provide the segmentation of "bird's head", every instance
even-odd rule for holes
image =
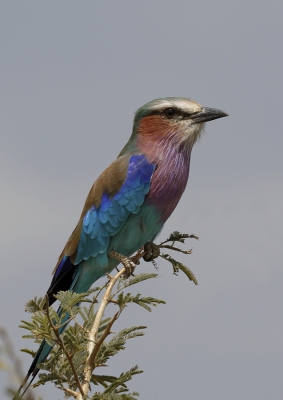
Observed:
[[[139,135],[158,140],[169,136],[175,138],[176,143],[186,143],[191,147],[201,135],[205,122],[227,116],[228,114],[220,110],[211,108],[203,107],[198,103],[188,98],[180,98],[169,97],[154,100],[146,104],[137,110],[134,120],[134,129]]]
[[[194,144],[199,138],[204,127],[205,122],[228,116],[225,112],[217,109],[204,107],[198,103],[188,98],[169,97],[152,100],[138,109],[135,115],[132,135],[129,141],[119,155],[138,150],[141,150],[145,152],[156,153],[157,149],[164,149],[169,146],[178,149],[182,148],[186,151],[190,152]]]

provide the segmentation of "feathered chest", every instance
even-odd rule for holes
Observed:
[[[174,210],[180,199],[185,189],[189,175],[190,157],[192,146],[186,134],[182,129],[157,115],[152,115],[141,120],[137,129],[137,147],[140,152],[146,156],[149,162],[156,165],[156,169],[151,179],[150,191],[146,197],[146,203],[154,205],[161,214],[161,217],[164,223]]]
[[[178,152],[171,149],[161,156],[157,163],[155,171],[152,178],[149,194],[147,196],[147,202],[155,206],[162,215],[162,220],[165,222],[171,214],[177,205],[185,189],[188,180],[190,161],[190,155],[183,152]]]

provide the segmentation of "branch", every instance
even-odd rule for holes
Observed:
[[[47,307],[46,312],[48,320],[56,336],[58,344],[61,347],[65,354],[73,373],[74,377],[74,379],[80,392],[80,394],[84,396],[84,393],[78,377],[76,369],[73,363],[71,355],[70,355],[65,346],[62,339],[61,338],[59,332],[58,333],[59,326],[55,326],[52,321],[50,316],[49,309],[48,299],[48,295],[46,295],[46,301]]]
[[[157,247],[161,248],[165,248],[180,252],[184,254],[192,254],[192,249],[188,250],[183,250],[172,245],[173,246],[169,245],[160,245]]]
[[[58,386],[55,387],[67,393],[68,394],[72,395],[73,397],[77,398],[79,394],[76,392],[70,389],[63,387],[62,388]]]
[[[108,283],[107,281],[98,291],[96,295],[94,296],[90,306],[90,310],[91,309],[97,300],[98,297],[102,291],[103,290],[104,290]]]
[[[126,272],[126,268],[124,267],[113,277],[108,274],[109,280],[107,289],[103,297],[99,307],[92,327],[89,333],[88,338],[88,343],[87,350],[89,354],[86,360],[84,371],[84,379],[82,385],[81,384],[82,391],[77,397],[78,400],[83,400],[83,397],[89,392],[91,378],[94,367],[94,363],[97,352],[103,341],[110,332],[111,327],[118,316],[119,312],[114,315],[114,316],[107,326],[107,327],[101,338],[96,342],[96,338],[101,320],[104,314],[105,309],[111,300],[112,290],[115,284],[120,277]],[[111,255],[112,252],[108,254],[117,258],[118,253]],[[125,261],[126,257],[121,256],[124,260],[120,259],[121,262]]]
[[[111,333],[111,329],[113,324],[120,314],[120,312],[117,312],[108,324],[104,332],[100,338],[96,343],[94,348],[92,352],[89,356],[89,363],[93,366],[95,362],[95,358],[98,352],[101,345],[109,334]]]

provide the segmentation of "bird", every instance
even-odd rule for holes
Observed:
[[[204,107],[189,98],[175,97],[166,97],[152,100],[138,109],[134,117],[132,133],[128,141],[114,161],[102,173],[94,183],[87,197],[77,225],[68,240],[59,258],[53,273],[53,277],[47,292],[49,307],[56,301],[54,295],[60,291],[70,290],[77,293],[84,293],[101,277],[111,272],[120,262],[108,254],[114,251],[126,257],[130,256],[141,247],[155,239],[176,207],[185,189],[188,181],[192,148],[201,136],[206,122],[228,116],[227,112],[217,109]],[[44,362],[53,347],[43,340],[36,354],[18,393],[27,385],[25,392],[36,376],[39,370],[38,364]]]

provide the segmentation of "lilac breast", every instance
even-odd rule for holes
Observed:
[[[163,222],[167,220],[177,205],[185,189],[189,175],[190,157],[190,152],[180,149],[176,150],[173,146],[171,148],[165,149],[159,157],[159,161],[157,163],[157,168],[152,179],[150,192],[147,196],[147,203],[155,206],[161,214]]]

